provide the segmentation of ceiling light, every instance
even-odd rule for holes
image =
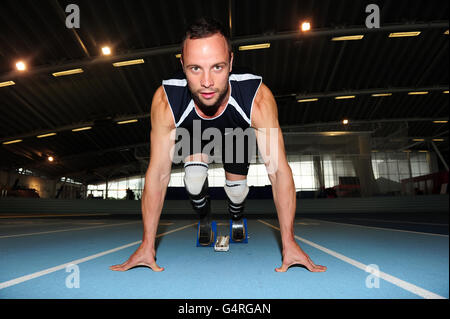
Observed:
[[[411,32],[398,32],[390,33],[389,36],[390,38],[401,37],[409,37],[421,35],[419,34],[422,32],[418,31],[413,31]]]
[[[128,66],[131,65],[140,64],[144,63],[144,60],[142,59],[134,59],[136,60],[132,60],[117,62],[113,63],[113,66],[116,67]]]
[[[449,90],[446,90],[441,93],[448,94],[449,94]],[[1,84],[1,83],[0,82],[0,84]]]
[[[78,68],[76,69],[74,69],[63,71],[52,73],[53,76],[56,77],[69,75],[81,73],[85,72],[82,70],[84,69]]]
[[[408,95],[425,95],[429,93],[430,92],[424,91],[416,91],[414,92],[408,92]]]
[[[4,87],[8,86],[15,85],[15,82],[11,81],[7,81],[3,82],[0,82],[0,87]]]
[[[11,144],[22,142],[22,140],[20,139],[16,139],[18,140],[14,140],[3,142],[2,144],[6,145]]]
[[[432,139],[432,141],[438,142],[442,142],[445,140],[441,138],[442,139]]]
[[[363,39],[364,35],[349,35],[351,36],[346,36],[334,37],[330,40],[334,41],[340,41],[355,40],[359,40]]]
[[[49,162],[53,162],[54,160],[55,159],[51,156],[48,156],[48,160]]]
[[[313,102],[318,101],[318,98],[310,98],[306,99],[299,99],[297,102],[301,103],[306,102]]]
[[[448,123],[448,120],[437,120],[433,121],[433,123],[439,124]]]
[[[18,61],[16,64],[16,66],[17,70],[22,71],[26,70],[26,66],[24,62],[22,61]]]
[[[425,139],[417,138],[416,139],[412,139],[412,141],[419,142],[425,141]]]
[[[41,135],[38,135],[37,138],[43,138],[53,136],[57,134],[53,132],[54,133],[49,133]]]
[[[348,119],[345,119],[341,122],[345,125],[347,125],[349,123]]]
[[[351,99],[355,98],[355,95],[351,95],[347,96],[339,96],[335,97],[336,100],[347,99]]]
[[[260,49],[268,48],[270,47],[270,43],[264,43],[260,44],[248,45],[243,46],[239,46],[239,51],[251,50]]]
[[[111,54],[111,50],[110,47],[106,46],[104,47],[102,47],[102,54],[105,55],[109,55]]]
[[[308,21],[304,22],[301,25],[301,30],[304,32],[306,32],[310,30],[311,29],[311,25],[310,22],[306,22]]]
[[[84,127],[73,129],[71,130],[74,132],[76,132],[88,130],[92,129],[92,127],[88,126],[89,127]]]
[[[376,93],[378,94],[374,94],[370,95],[373,97],[383,97],[390,96],[393,94],[391,93]]]
[[[181,53],[177,54],[174,56],[177,58],[181,58]]]
[[[130,120],[120,121],[116,123],[118,124],[124,124],[133,123],[139,121],[136,119],[132,119]]]

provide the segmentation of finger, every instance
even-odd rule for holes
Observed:
[[[275,271],[278,272],[286,272],[289,267],[287,264],[283,263],[281,267],[275,268]]]

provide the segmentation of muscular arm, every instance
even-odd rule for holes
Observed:
[[[152,103],[151,110],[150,156],[150,162],[145,177],[145,183],[142,198],[142,210],[144,229],[144,234],[143,241],[148,243],[154,250],[154,242],[160,215],[162,209],[167,188],[170,178],[172,159],[171,151],[173,150],[174,140],[170,138],[171,131],[175,128],[168,104],[162,86],[155,93]]]
[[[296,264],[304,265],[307,269],[313,272],[322,272],[326,270],[326,267],[314,264],[310,258],[300,247],[295,240],[294,233],[294,223],[296,207],[296,195],[294,182],[291,169],[287,161],[283,137],[279,123],[276,102],[270,90],[262,83],[255,98],[252,114],[252,125],[255,129],[258,146],[260,152],[268,173],[269,179],[272,185],[272,191],[280,226],[283,252],[283,265],[275,270],[281,272],[287,271],[290,266]]]
[[[287,161],[282,133],[278,120],[278,114],[275,100],[269,89],[263,84],[262,84],[255,99],[252,116],[252,125],[255,129],[256,136],[259,149],[267,169],[269,179],[271,183],[272,187],[273,196],[279,220],[283,246],[294,241],[294,233],[293,228],[296,206],[296,196],[294,183],[291,169]]]
[[[170,178],[174,140],[171,136],[174,125],[173,120],[163,88],[159,87],[154,95],[151,108],[150,157],[150,162],[145,177],[145,182],[141,204],[144,230],[142,242],[140,246],[130,257],[126,262],[118,265],[111,266],[110,269],[116,271],[125,271],[136,266],[146,266],[155,271],[161,271],[165,268],[160,267],[156,264],[155,253],[155,241],[157,229],[165,196]]]

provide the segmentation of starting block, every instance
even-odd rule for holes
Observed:
[[[229,249],[229,236],[218,236],[214,247],[215,251],[228,251]]]
[[[246,218],[241,218],[243,219],[237,222],[232,220],[230,220],[230,227],[229,231],[230,243],[248,243],[247,221],[247,219]],[[233,240],[233,232],[243,232],[243,239],[241,240]]]
[[[196,244],[197,247],[214,247],[215,243],[217,239],[217,225],[215,221],[213,221],[212,223],[211,221],[211,226],[213,234],[213,238],[212,239],[208,245],[201,245],[199,241],[200,227],[200,222],[198,223],[197,232],[197,236],[196,234],[197,239]]]

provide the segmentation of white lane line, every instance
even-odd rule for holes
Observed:
[[[435,236],[448,237],[448,235],[431,233],[418,232],[414,231],[403,230],[388,228],[377,227],[360,225],[345,223],[335,222],[323,220],[311,219],[312,220],[319,221],[327,223],[341,224],[341,225],[358,227],[375,229],[379,230],[390,231],[402,232],[409,233],[424,235]]]
[[[389,223],[395,223],[410,224],[425,225],[440,226],[444,226],[448,227],[448,224],[436,223],[415,222],[411,222],[398,220],[385,220],[379,219],[361,218],[349,218],[352,220],[372,221],[377,221]]]
[[[0,219],[7,219],[24,218],[28,219],[29,218],[33,218],[54,217],[82,217],[99,216],[103,216],[112,215],[108,213],[97,213],[95,214],[51,214],[31,215],[0,215]]]
[[[379,271],[377,276],[401,288],[426,299],[449,299],[424,289],[415,285],[402,280],[398,278],[383,272]],[[369,266],[362,263],[322,246],[308,240],[295,235],[295,238],[305,243],[330,255],[341,260],[350,264],[362,270],[367,272]],[[281,230],[277,227],[272,225],[262,220],[257,220],[260,222],[279,231]],[[372,273],[372,275],[376,275],[376,273]]]
[[[106,225],[82,227],[65,229],[49,231],[40,232],[28,233],[12,235],[8,235],[0,236],[0,239],[6,238],[10,238],[27,236],[38,235],[55,233],[62,232],[85,230],[97,228],[108,227],[125,225],[129,224],[138,223],[142,221],[135,221],[131,222],[122,223]]]
[[[8,235],[0,236],[0,239],[5,238],[9,238],[26,236],[37,235],[47,234],[54,233],[71,231],[84,230],[97,228],[106,227],[118,226],[143,222],[141,221],[134,221],[132,222],[120,223],[107,225],[103,225],[87,227],[82,227],[66,229],[50,231],[41,232],[29,233],[12,235]],[[164,226],[168,226],[174,224],[170,222],[160,222],[159,225]]]
[[[37,272],[27,275],[23,276],[4,282],[0,283],[0,289],[2,289],[19,284],[20,283],[36,278],[58,271],[64,269],[70,265],[78,264],[98,258],[118,251],[141,243],[143,241],[140,240],[102,252],[86,257],[68,262],[66,263]],[[156,235],[155,239],[156,238],[161,237],[174,232],[179,231],[197,224],[196,222],[195,224],[191,224],[169,231]]]

